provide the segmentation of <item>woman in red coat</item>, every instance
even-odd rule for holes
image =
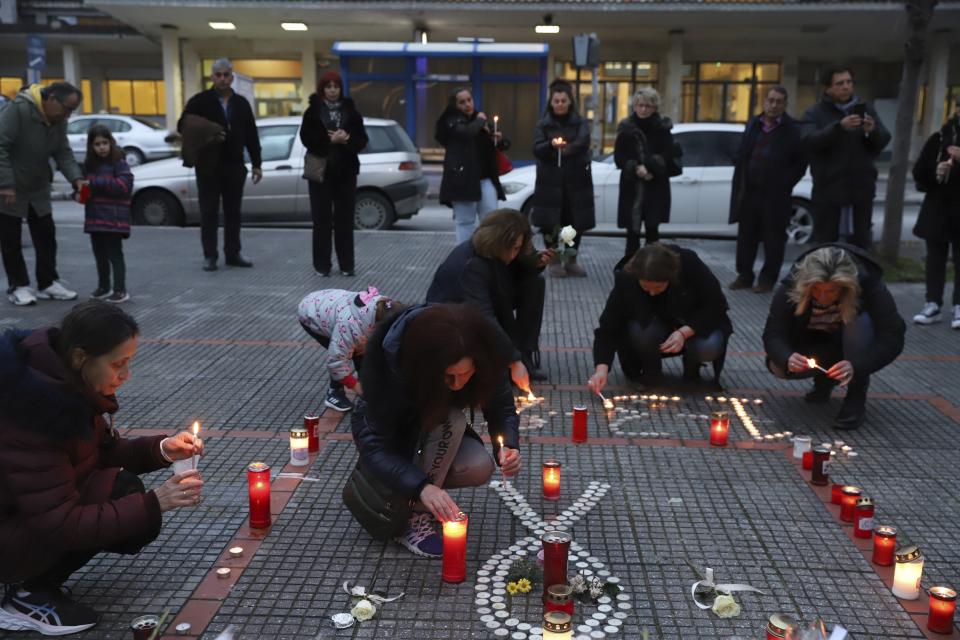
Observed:
[[[138,326],[131,316],[109,303],[93,300],[74,306],[58,328],[48,327],[29,332],[11,330],[0,336],[0,574],[6,590],[0,608],[0,629],[37,631],[45,635],[62,635],[87,630],[99,621],[97,612],[68,598],[59,588],[65,580],[100,551],[135,554],[158,536],[164,511],[199,503],[203,483],[196,470],[173,476],[155,490],[146,491],[137,474],[158,470],[179,459],[203,453],[202,443],[186,431],[172,437],[155,436],[127,439],[119,437],[112,424],[112,415],[118,408],[115,391],[130,378],[130,363],[137,349]]]

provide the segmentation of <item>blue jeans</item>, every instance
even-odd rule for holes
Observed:
[[[455,221],[456,241],[458,245],[469,239],[477,225],[477,219],[481,220],[489,213],[497,208],[498,196],[495,186],[490,179],[483,179],[480,183],[481,197],[480,201],[456,201],[452,203]]]

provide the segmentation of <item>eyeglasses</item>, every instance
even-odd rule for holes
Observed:
[[[54,96],[54,98],[65,110],[68,115],[72,114],[79,106],[79,104],[72,107],[66,104],[64,100],[58,97]]]

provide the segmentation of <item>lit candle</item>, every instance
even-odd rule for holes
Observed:
[[[796,436],[793,440],[794,447],[793,448],[793,458],[797,460],[801,460],[805,451],[811,450],[812,444],[812,439],[808,436]]]
[[[217,578],[224,579],[230,577],[231,573],[231,569],[226,567],[218,568],[216,571]]]
[[[880,526],[875,529],[873,539],[873,547],[872,562],[880,566],[889,566],[893,564],[896,545],[897,531],[895,527],[889,526]]]
[[[854,536],[860,538],[869,539],[872,535],[874,524],[875,505],[872,499],[868,497],[862,497],[856,501],[854,513]]]
[[[508,487],[508,478],[506,472],[502,469],[503,459],[504,440],[502,435],[497,437],[499,448],[498,456],[500,460],[501,466],[501,470],[503,477],[504,488]]]
[[[565,142],[562,136],[555,138],[557,145],[557,164],[558,168],[561,167],[562,155],[562,149]]]
[[[494,136],[496,136],[498,132],[498,123],[499,117],[498,115],[494,115],[493,119],[493,123],[494,125],[493,130]]]
[[[546,500],[558,500],[560,496],[561,463],[555,459],[550,459],[543,462],[542,468],[543,498]]]
[[[862,491],[859,487],[851,486],[845,486],[841,491],[841,506],[840,519],[845,522],[854,522],[854,512],[857,501],[862,496]]]
[[[578,405],[573,407],[573,419],[572,442],[577,443],[583,443],[587,441],[587,410],[585,405]]]
[[[526,398],[528,402],[532,403],[536,402],[537,398],[536,397],[533,393],[532,391],[529,391],[527,396]]]
[[[712,446],[726,446],[728,442],[729,420],[729,416],[727,412],[723,411],[716,411],[712,413],[710,423],[710,436],[709,441]]]
[[[468,516],[461,512],[455,520],[450,520],[443,523],[443,545],[442,568],[442,581],[450,583],[458,583],[464,581],[466,574],[466,543],[468,524]]]
[[[952,634],[954,627],[954,618],[958,596],[957,591],[948,587],[938,586],[930,589],[928,629],[937,633]]]
[[[785,638],[788,632],[792,632],[797,625],[797,621],[791,616],[781,613],[776,613],[769,616],[767,627],[767,640],[781,640]]]
[[[813,358],[807,358],[807,364],[810,369],[817,369],[826,374],[827,370],[817,364],[816,360]]]
[[[830,460],[831,450],[822,446],[812,449],[811,484],[823,486],[827,485],[829,481]]]
[[[840,505],[842,500],[842,493],[843,489],[848,486],[841,482],[834,481],[831,486],[831,503],[834,504]]]
[[[556,584],[548,587],[545,605],[545,612],[556,611],[560,611],[572,616],[574,612],[574,603],[572,595],[572,588],[566,584]]]
[[[895,555],[895,562],[894,583],[892,589],[892,593],[899,598],[906,600],[915,600],[919,598],[924,559],[918,546],[910,545],[896,550]]]
[[[603,404],[603,408],[608,411],[613,410],[615,407],[613,400],[605,398],[602,394],[598,392],[598,395],[601,399]]]
[[[199,422],[195,420],[192,426],[192,431],[194,439],[194,451],[196,451],[196,448],[199,443],[199,439],[198,435],[200,428]],[[195,471],[197,468],[197,457],[195,453],[194,454],[191,461],[192,467]]]
[[[270,468],[267,464],[260,462],[251,463],[247,470],[250,511],[250,528],[267,528],[271,525],[270,502]]]
[[[296,466],[304,466],[309,464],[309,439],[308,432],[304,427],[297,426],[290,429],[290,464]]]
[[[542,628],[543,626],[543,640],[570,640],[572,637],[572,620],[570,615],[561,611],[551,611],[544,614]]]
[[[541,537],[544,557],[543,568],[544,594],[544,603],[546,599],[547,587],[557,584],[569,584],[567,575],[569,550],[572,540],[572,536],[565,532],[551,530],[545,532]]]
[[[812,449],[803,452],[802,457],[802,468],[805,470],[812,470],[813,460],[813,453]]]
[[[235,558],[242,557],[243,553],[243,548],[239,546],[234,546],[229,549],[230,556]]]
[[[303,418],[304,426],[308,433],[308,453],[314,453],[319,451],[319,416],[311,414],[305,414]]]

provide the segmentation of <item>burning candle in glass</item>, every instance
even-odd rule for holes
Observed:
[[[566,584],[556,584],[548,587],[545,605],[545,612],[560,611],[572,616],[574,612],[574,603],[572,593],[572,588]]]
[[[310,414],[305,414],[303,419],[304,427],[308,433],[308,453],[315,453],[319,451],[319,416]]]
[[[897,531],[895,527],[889,526],[880,526],[875,529],[873,537],[873,547],[872,562],[880,566],[889,566],[893,564],[896,545]]]
[[[710,437],[709,441],[712,446],[726,446],[728,441],[729,421],[729,416],[727,412],[723,411],[716,411],[712,413],[710,423]]]
[[[290,464],[296,466],[304,466],[309,464],[309,441],[308,432],[305,428],[297,426],[290,429]]]
[[[587,441],[587,410],[585,405],[576,405],[573,409],[573,419],[572,442],[577,443],[582,443]]]
[[[958,595],[956,590],[948,587],[938,586],[930,589],[928,629],[937,633],[952,634],[954,626],[954,619]]]
[[[857,501],[862,496],[862,490],[854,486],[845,486],[842,490],[840,519],[845,522],[853,522],[855,506]]]
[[[919,598],[924,559],[918,546],[910,545],[896,550],[895,555],[895,562],[894,583],[891,592],[896,596],[905,600],[915,600]]]
[[[786,637],[787,633],[793,631],[797,623],[795,619],[786,614],[780,613],[776,613],[769,616],[767,627],[767,640],[782,640]]]
[[[543,462],[542,468],[543,498],[546,500],[558,500],[560,496],[561,464],[558,460],[549,459]]]
[[[468,516],[461,512],[456,520],[450,520],[443,523],[443,545],[442,568],[442,581],[450,583],[458,583],[464,581],[466,574],[466,544],[468,525]]]
[[[805,452],[810,450],[813,442],[809,436],[796,436],[793,440],[794,447],[793,448],[793,458],[797,460],[801,460]]]
[[[875,505],[872,499],[868,497],[861,497],[856,503],[854,513],[854,537],[869,539],[871,537],[874,526]]]
[[[270,467],[261,461],[250,464],[247,470],[250,510],[250,528],[267,528],[271,525],[270,502]]]
[[[572,540],[571,534],[564,532],[550,530],[544,533],[541,537],[544,555],[543,571],[544,591],[544,597],[549,586],[556,584],[568,584],[567,573],[569,548]]]
[[[572,637],[572,618],[569,614],[559,611],[551,611],[544,614],[542,628],[543,626],[543,640],[570,640]]]
[[[811,484],[825,486],[829,483],[830,458],[831,451],[821,446],[813,449],[812,454]]]
[[[848,486],[841,482],[835,481],[831,483],[831,503],[837,505],[841,504],[842,493],[843,489]]]

